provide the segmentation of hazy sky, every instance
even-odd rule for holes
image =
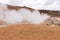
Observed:
[[[31,7],[37,9],[42,9],[55,10],[59,10],[60,12],[60,0],[1,0],[0,2],[3,3],[13,5],[22,6],[26,6]]]

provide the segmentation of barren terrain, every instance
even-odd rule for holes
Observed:
[[[18,24],[14,25],[10,25],[6,27],[0,28],[0,40],[60,40],[60,27],[56,26],[45,26],[33,24]]]
[[[48,11],[48,10],[46,11],[46,10],[36,10],[36,13],[35,10],[27,7],[17,7],[17,6],[10,6],[8,5],[8,6],[7,5],[2,5],[0,6],[0,11],[1,13],[0,14],[1,18],[0,18],[0,40],[60,40],[60,11]],[[28,24],[24,24],[25,23],[25,20],[28,20],[27,22]],[[22,21],[22,18],[21,17],[24,17],[25,20]],[[24,8],[24,10],[21,11],[21,10],[19,9]],[[31,24],[29,24],[30,21],[31,20],[32,23]],[[46,18],[48,18],[49,20],[47,20],[45,21]],[[21,21],[23,22],[23,24],[22,23],[20,24]],[[8,9],[7,8],[5,8],[6,6],[8,7]],[[44,15],[44,14],[48,14],[48,15]],[[1,19],[4,19],[4,21],[2,20]],[[31,16],[29,16],[30,14]],[[26,17],[27,19],[25,19]],[[30,20],[28,20],[30,18]],[[50,17],[50,16],[52,16]],[[56,16],[58,16],[56,17]],[[5,22],[5,21],[7,21]],[[43,22],[45,22],[43,23]],[[10,23],[12,23],[10,24]],[[27,9],[27,10],[26,9]],[[3,11],[4,10],[4,11]],[[19,11],[18,10],[19,10]],[[34,12],[33,12],[34,11]],[[33,12],[33,13],[32,12]],[[6,15],[5,15],[6,14]],[[31,17],[31,18],[30,17]],[[59,18],[58,18],[59,17]],[[32,20],[31,20],[32,19]],[[29,22],[28,22],[29,21]],[[18,22],[18,23],[17,23]],[[32,24],[33,23],[33,24]],[[40,24],[41,23],[41,24]]]

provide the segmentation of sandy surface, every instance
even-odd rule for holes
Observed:
[[[0,28],[0,40],[60,40],[60,27],[50,26],[45,26],[37,25],[25,24],[18,25],[20,24],[16,25],[11,25],[6,27]]]

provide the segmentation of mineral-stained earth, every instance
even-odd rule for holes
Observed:
[[[60,40],[60,27],[58,26],[46,25],[42,25],[30,24],[15,24],[13,25],[9,25],[5,27],[0,28],[0,40]]]

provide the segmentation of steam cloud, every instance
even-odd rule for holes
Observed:
[[[0,4],[0,20],[6,21],[7,24],[14,24],[18,23],[22,24],[25,23],[23,24],[27,23],[28,25],[28,23],[35,24],[39,24],[43,22],[44,22],[44,20],[48,19],[50,16],[46,14],[40,13],[38,13],[40,12],[36,10],[32,12],[30,11],[28,10],[30,9],[26,9],[24,8],[17,10],[19,11],[14,10],[10,10],[6,7],[8,6],[4,4]]]

